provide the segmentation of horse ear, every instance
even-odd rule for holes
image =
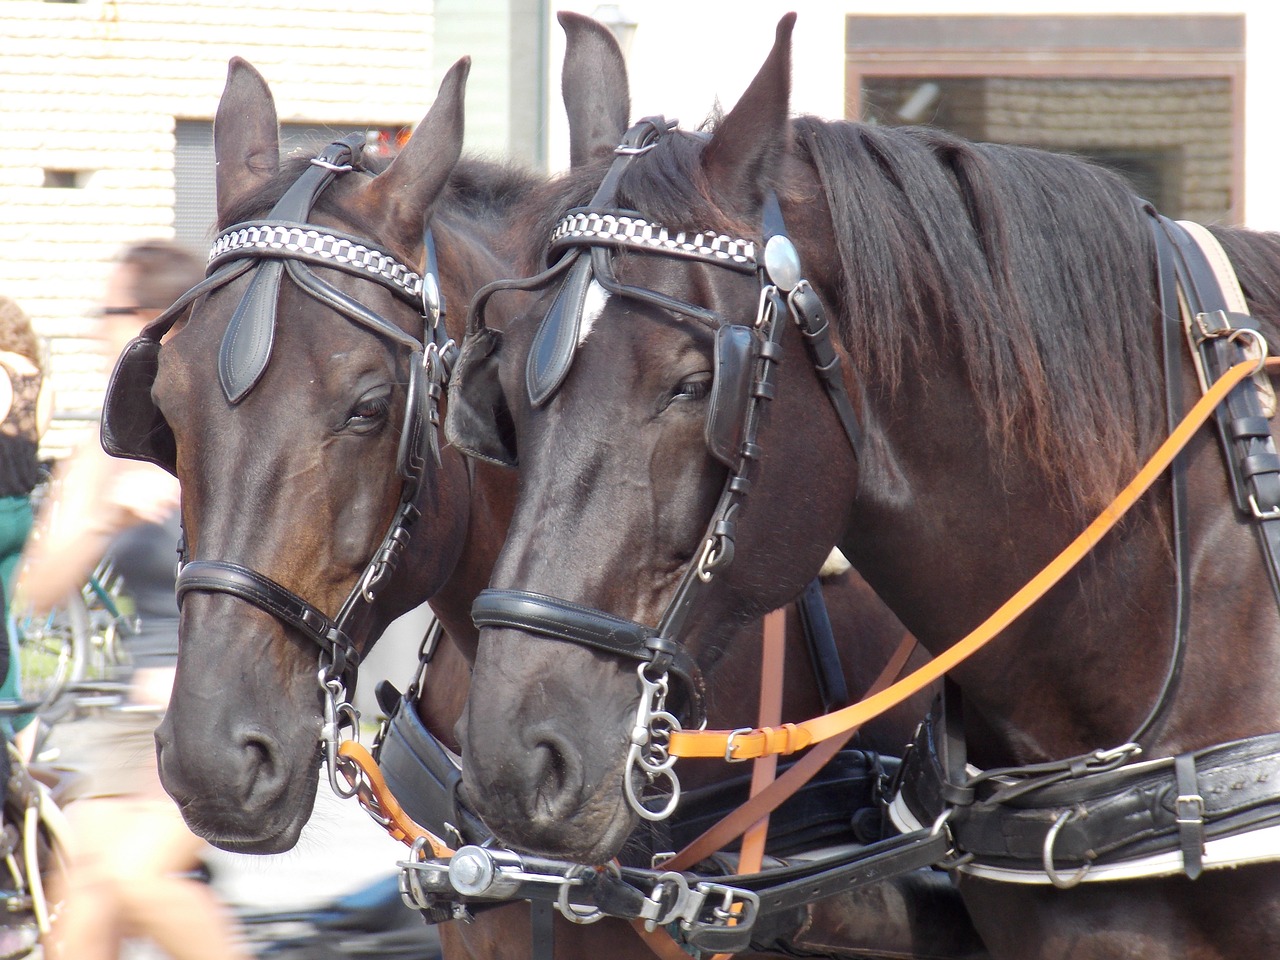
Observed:
[[[783,155],[788,122],[791,66],[791,37],[796,15],[788,12],[778,23],[774,46],[756,76],[735,106],[718,125],[703,155],[702,163],[709,182],[718,194],[728,198],[745,197],[756,206],[763,200],[763,190],[777,172]]]
[[[224,223],[231,210],[279,171],[279,138],[277,116],[273,98],[265,80],[256,69],[239,56],[229,60],[227,80],[215,117],[214,142],[216,165],[216,207],[220,223]]]
[[[582,15],[562,10],[557,17],[566,34],[566,50],[562,73],[562,93],[569,121],[570,135],[570,165],[576,169],[599,155],[611,153],[621,140],[627,128],[630,112],[627,71],[624,57],[613,34],[602,23]]]
[[[471,62],[469,57],[463,57],[452,66],[443,79],[435,102],[391,164],[365,188],[361,201],[379,212],[382,219],[395,234],[407,238],[420,239],[426,216],[454,169],[461,155],[464,131],[464,96]]]

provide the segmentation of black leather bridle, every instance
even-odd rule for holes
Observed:
[[[126,347],[113,370],[103,410],[101,438],[105,450],[114,456],[149,461],[176,474],[176,447],[171,429],[149,396],[157,370],[161,340],[194,301],[249,272],[251,280],[228,325],[219,355],[219,377],[229,403],[236,404],[254,388],[270,360],[281,281],[285,274],[314,299],[357,324],[410,351],[410,380],[398,455],[401,501],[384,537],[336,615],[332,617],[267,576],[238,563],[221,559],[189,559],[182,543],[176,589],[179,605],[190,592],[221,592],[250,603],[301,633],[321,648],[321,683],[339,681],[347,691],[352,688],[361,652],[350,636],[351,626],[396,569],[420,512],[416,504],[429,454],[439,464],[438,407],[456,349],[445,329],[434,240],[430,230],[424,228],[425,269],[421,277],[371,241],[307,223],[316,200],[337,178],[354,171],[367,172],[362,163],[363,135],[353,135],[326,146],[263,219],[234,225],[223,231],[213,245],[207,278],[187,292]],[[316,275],[310,264],[333,268],[378,284],[418,311],[424,322],[422,339],[412,336]]]
[[[856,455],[862,434],[846,388],[821,303],[801,272],[798,254],[785,229],[776,197],[769,193],[763,215],[764,256],[756,257],[756,243],[710,234],[675,234],[615,206],[618,182],[630,162],[653,147],[675,126],[659,116],[638,121],[625,135],[613,163],[588,207],[571,211],[556,230],[550,252],[564,254],[550,270],[528,280],[500,281],[482,288],[473,299],[459,369],[466,361],[468,348],[492,335],[482,320],[487,299],[500,290],[540,288],[563,276],[561,289],[533,341],[526,371],[530,401],[536,406],[546,402],[563,381],[572,363],[585,290],[593,280],[610,293],[632,298],[711,326],[716,332],[716,363],[706,431],[709,451],[730,471],[701,543],[700,554],[686,570],[657,626],[643,624],[564,600],[522,590],[484,589],[473,604],[472,617],[478,627],[510,627],[554,639],[570,641],[642,663],[642,674],[656,678],[672,672],[683,684],[687,719],[698,725],[705,718],[702,677],[685,647],[688,622],[708,584],[733,561],[737,514],[751,487],[751,476],[761,451],[756,441],[765,403],[773,397],[775,368],[782,356],[781,340],[789,317],[796,322]],[[699,260],[742,273],[756,273],[760,287],[759,310],[750,325],[731,321],[712,310],[649,290],[620,283],[613,274],[610,252],[624,246],[631,255],[675,256]],[[467,451],[469,438],[447,431],[451,442]],[[468,388],[455,377],[450,396]]]

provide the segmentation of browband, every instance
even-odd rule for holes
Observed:
[[[572,211],[562,218],[552,232],[550,250],[553,254],[566,247],[608,245],[617,247],[634,246],[648,252],[706,260],[746,272],[756,270],[756,245],[754,241],[705,231],[694,233],[683,231],[673,233],[665,227],[638,217],[587,210]]]

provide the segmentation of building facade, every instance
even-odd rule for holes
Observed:
[[[103,385],[103,362],[84,340],[94,331],[91,313],[114,252],[129,240],[172,235],[200,250],[208,240],[212,213],[212,121],[231,55],[243,56],[261,70],[274,90],[286,145],[363,128],[391,140],[422,118],[446,69],[464,53],[474,58],[468,90],[467,149],[554,170],[567,165],[567,131],[557,87],[564,42],[554,14],[566,8],[610,21],[628,49],[634,117],[660,112],[695,127],[718,107],[731,107],[763,61],[780,14],[795,8],[793,111],[883,123],[930,122],[974,139],[1025,143],[1088,155],[1128,175],[1137,189],[1173,215],[1280,229],[1280,182],[1270,172],[1280,130],[1272,116],[1272,92],[1280,86],[1280,8],[1266,0],[1217,4],[1213,15],[1189,0],[1076,0],[1069,8],[1042,0],[899,0],[890,15],[874,0],[621,0],[379,0],[361,5],[327,0],[0,0],[0,290],[20,301],[49,341],[61,420],[45,446],[55,456],[90,430]]]
[[[199,250],[207,236],[212,205],[211,124],[232,55],[252,62],[270,82],[282,121],[295,136],[370,127],[393,130],[419,121],[435,95],[431,7],[417,0],[383,0],[366,6],[328,0],[98,0],[3,0],[0,4],[0,211],[0,290],[20,302],[49,342],[59,415],[45,445],[56,456],[92,429],[91,418],[100,402],[105,364],[85,340],[94,331],[91,315],[115,251],[128,242],[156,236],[181,236]],[[205,170],[179,184],[183,168]]]

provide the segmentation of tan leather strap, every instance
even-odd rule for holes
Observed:
[[[777,725],[781,719],[785,661],[786,621],[786,609],[771,611],[764,619],[761,670],[759,721],[761,727]],[[743,834],[738,873],[756,873],[762,867],[769,820],[767,812]],[[756,797],[776,779],[777,755],[759,757],[754,760],[749,796]]]
[[[1248,307],[1236,274],[1225,251],[1215,236],[1203,225],[1189,221],[1181,220],[1176,223],[1191,237],[1200,248],[1216,280],[1228,311],[1247,315]],[[1181,295],[1179,299],[1190,352],[1203,390],[1207,389],[1208,379],[1198,346],[1197,322]],[[1264,372],[1260,371],[1253,377],[1263,415],[1273,418],[1277,411],[1277,396],[1269,378]],[[1251,339],[1239,342],[1248,357],[1258,359],[1258,346]]]
[[[391,837],[412,847],[416,840],[423,838],[436,858],[450,858],[454,851],[440,839],[410,818],[393,796],[372,756],[362,744],[348,739],[339,745],[338,755],[354,764],[360,775],[355,774],[344,765],[341,770],[352,786],[358,787],[357,795],[362,805],[384,828]]]
[[[762,817],[772,812],[806,783],[841,750],[857,732],[858,727],[853,727],[842,734],[822,742],[774,781],[763,791],[703,833],[670,860],[662,864],[663,869],[679,871],[688,869],[725,846]],[[917,645],[914,637],[906,633],[888,662],[867,692],[867,697],[877,694],[888,687],[901,673]]]
[[[1143,495],[1235,386],[1261,368],[1259,363],[1244,361],[1230,368],[1199,400],[1128,485],[1073,542],[974,631],[915,672],[881,692],[848,707],[798,724],[789,724],[742,733],[715,730],[674,732],[669,743],[670,754],[680,757],[725,757],[750,759],[770,753],[787,754],[837,736],[874,718],[936,681],[996,637],[1069,572]],[[1280,370],[1280,358],[1262,361],[1268,371]]]

